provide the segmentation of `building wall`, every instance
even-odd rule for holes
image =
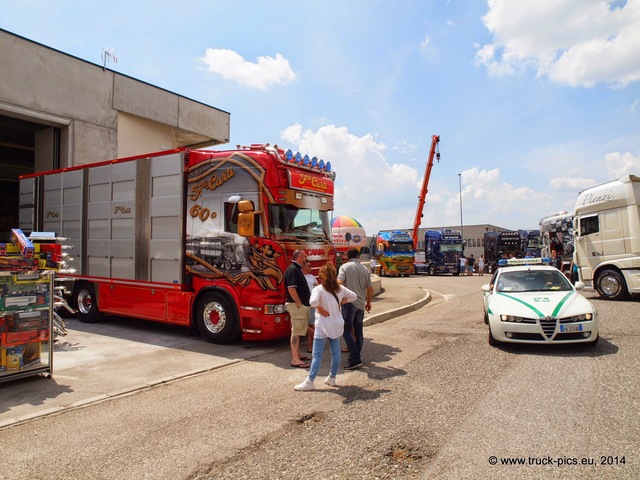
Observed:
[[[229,113],[223,111],[80,59],[0,29],[0,115],[27,120],[61,129],[61,167],[84,164],[115,158],[157,151],[165,148],[210,146],[229,142]]]

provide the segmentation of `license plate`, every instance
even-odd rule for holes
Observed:
[[[577,332],[582,331],[582,324],[579,324],[575,325],[560,325],[560,332]]]

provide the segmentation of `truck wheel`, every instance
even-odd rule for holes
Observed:
[[[103,319],[103,315],[99,312],[97,299],[93,285],[89,283],[82,282],[75,288],[73,298],[73,303],[77,311],[76,316],[78,320],[84,323],[95,323],[100,321]]]
[[[609,300],[620,300],[626,298],[627,294],[628,294],[626,285],[624,279],[620,273],[615,270],[608,269],[599,274],[596,280],[596,290],[602,298]]]
[[[195,319],[196,324],[201,335],[209,342],[220,344],[227,344],[240,338],[240,331],[236,314],[231,305],[225,297],[217,293],[210,292],[204,294],[198,302]]]
[[[430,264],[428,270],[428,274],[431,276],[435,276],[436,274],[436,269],[434,265]]]

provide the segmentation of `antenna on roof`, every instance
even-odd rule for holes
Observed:
[[[115,49],[113,48],[110,49],[104,48],[102,52],[103,68],[103,70],[106,70],[106,65],[108,61],[112,61],[113,63],[117,63],[118,59],[116,55],[115,54]]]

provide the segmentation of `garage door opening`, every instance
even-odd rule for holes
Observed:
[[[19,176],[60,167],[60,128],[16,118],[0,115],[0,243],[9,241],[11,228],[18,228],[19,210]]]

